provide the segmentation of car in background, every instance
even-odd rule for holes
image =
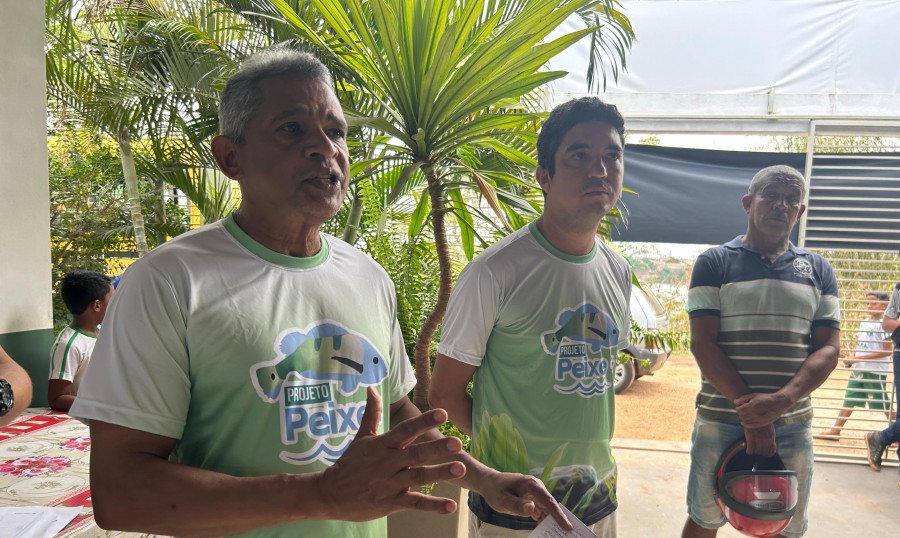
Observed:
[[[628,360],[618,362],[614,374],[614,390],[616,394],[620,394],[627,390],[635,380],[644,375],[651,375],[665,364],[672,350],[665,348],[646,348],[644,340],[632,341],[622,352],[628,356]],[[630,302],[631,321],[645,331],[656,332],[664,332],[668,330],[668,315],[665,308],[651,291],[633,284]]]

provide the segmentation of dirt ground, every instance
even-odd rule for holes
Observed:
[[[635,381],[624,394],[616,396],[616,427],[613,438],[623,440],[690,441],[695,412],[694,401],[700,386],[700,373],[691,354],[672,355],[663,367],[652,376],[645,376]],[[826,456],[864,458],[865,454],[862,438],[865,432],[886,427],[887,419],[883,413],[856,408],[838,440],[814,439],[814,448],[818,456]],[[813,404],[816,409],[813,424],[813,434],[820,433],[832,425],[842,403],[848,375],[847,369],[839,368],[813,395]],[[895,459],[892,449],[888,458]]]
[[[651,376],[644,376],[635,381],[625,393],[616,396],[616,425],[614,437],[620,439],[643,439],[665,441],[689,441],[693,425],[695,410],[694,405],[695,397],[700,386],[700,374],[692,355],[672,355],[661,369]]]

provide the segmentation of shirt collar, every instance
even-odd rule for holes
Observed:
[[[743,243],[744,234],[737,236],[729,242],[724,244],[725,247],[731,249],[740,249],[742,248],[752,252],[757,252]],[[791,242],[789,241],[788,251],[795,255],[809,255],[808,251],[802,248],[796,246]]]

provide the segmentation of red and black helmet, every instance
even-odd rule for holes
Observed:
[[[746,442],[742,440],[731,447],[723,456],[717,465],[714,489],[716,500],[725,517],[734,528],[747,536],[764,537],[777,535],[788,526],[796,509],[798,497],[798,482],[795,472],[786,469],[782,460],[777,454],[771,457],[746,454]]]

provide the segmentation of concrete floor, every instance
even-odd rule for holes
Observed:
[[[686,517],[685,493],[689,466],[688,443],[682,443],[621,440],[613,443],[615,456],[619,466],[619,485],[618,534],[621,538],[678,537]],[[896,488],[900,477],[897,467],[884,467],[880,473],[873,472],[864,464],[817,462],[814,470],[812,494],[809,509],[809,529],[806,536],[813,538],[851,538],[867,536],[898,536],[897,516],[900,512],[900,489]],[[745,536],[726,525],[717,536],[724,538]]]
[[[690,443],[680,442],[614,440],[613,447],[619,470],[617,525],[618,538],[679,538],[687,516],[685,499]],[[899,536],[897,518],[900,513],[900,491],[897,487],[900,475],[893,459],[891,468],[886,466],[880,473],[873,472],[864,464],[816,461],[814,472],[812,496],[809,507],[809,528],[805,538],[843,538]],[[468,511],[466,507],[466,492],[445,484],[439,484],[435,489],[436,494],[457,499],[461,510],[450,516],[436,516],[432,514],[406,511],[389,516],[389,538],[466,538]],[[726,524],[718,534],[718,538],[738,538],[744,536]]]

